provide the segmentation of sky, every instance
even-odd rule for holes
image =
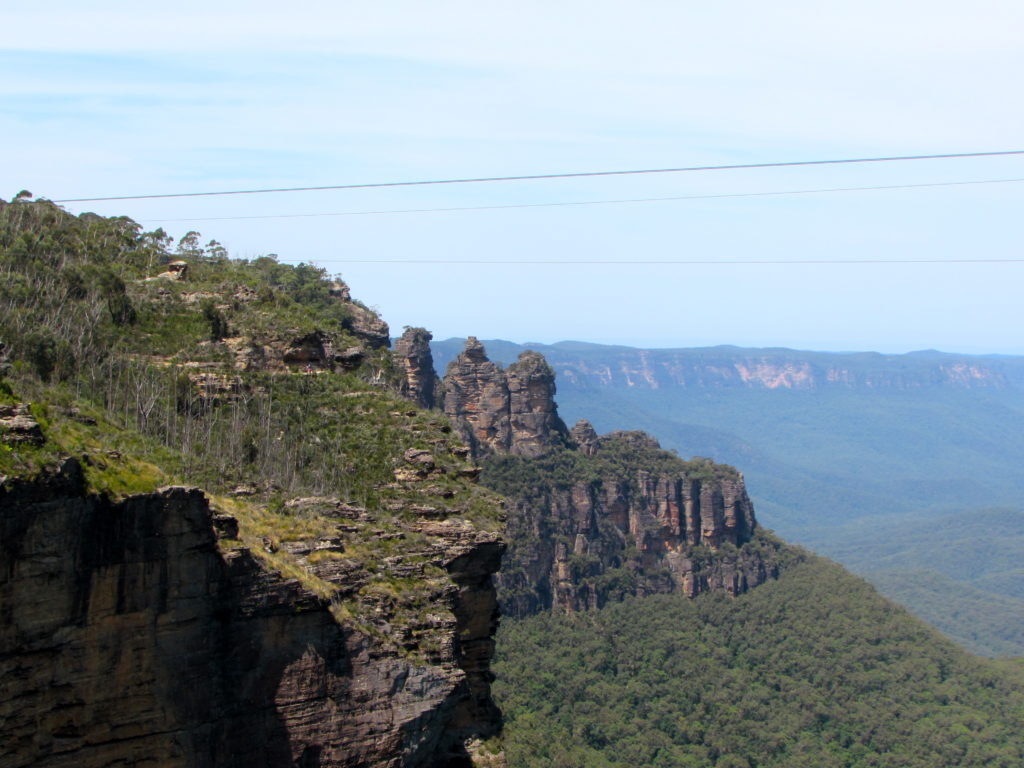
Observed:
[[[158,9],[139,2],[4,3],[0,42],[1,197],[9,199],[22,188],[52,200],[121,196],[1024,149],[1024,4],[1007,0],[826,3],[819,2],[487,2],[177,2]],[[162,227],[176,237],[195,229],[243,259],[273,252],[284,262],[312,262],[348,281],[355,296],[380,311],[397,335],[405,325],[427,327],[438,338],[466,335],[548,343],[566,339],[651,347],[733,345],[900,352],[930,348],[969,353],[1024,353],[1022,283],[1021,225],[1024,155],[994,157],[207,197],[64,203],[70,211],[130,216],[148,229]],[[573,205],[546,205],[672,197],[689,199]],[[884,186],[903,189],[808,192]]]

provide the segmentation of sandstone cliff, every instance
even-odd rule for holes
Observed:
[[[373,534],[373,518],[363,511],[329,500],[303,500],[336,521],[332,536],[267,543],[261,552],[240,542],[238,519],[212,509],[209,499],[199,490],[174,487],[117,501],[87,491],[81,465],[70,458],[52,475],[33,481],[10,481],[0,491],[0,695],[0,764],[7,766],[372,766],[435,766],[467,764],[464,741],[497,732],[501,718],[489,696],[489,663],[497,614],[491,575],[498,567],[503,546],[497,535],[434,514],[408,523],[408,536],[417,536],[417,550],[377,564],[377,576],[344,554]],[[429,601],[417,598],[414,618],[395,616],[403,596],[359,589],[384,574],[424,582],[433,592]],[[313,578],[289,578],[274,568],[270,551],[282,546],[311,569]],[[388,638],[403,634],[404,647]]]
[[[742,477],[734,469],[702,460],[685,462],[662,450],[649,435],[626,432],[601,436],[577,450],[563,450],[531,465],[509,456],[486,463],[482,481],[511,499],[507,537],[511,545],[498,580],[503,613],[521,617],[549,608],[571,612],[596,607],[625,596],[678,591],[692,597],[709,590],[721,590],[736,595],[777,576],[774,541],[760,535]],[[589,425],[577,425],[573,433],[587,433]]]
[[[475,457],[504,453],[533,458],[541,457],[565,442],[566,427],[558,416],[553,397],[555,389],[554,374],[541,355],[527,350],[506,371],[488,359],[483,346],[473,337],[468,338],[463,352],[450,363],[444,379],[444,410],[453,421]]]

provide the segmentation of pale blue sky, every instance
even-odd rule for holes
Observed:
[[[0,36],[0,139],[6,147],[0,194],[7,198],[22,188],[53,198],[888,155],[1023,149],[1024,6],[1016,2],[641,2],[437,2],[177,3],[156,11],[136,2],[6,4]],[[931,347],[954,351],[1024,353],[1023,264],[858,265],[564,266],[351,264],[350,259],[541,260],[1019,258],[1024,183],[583,207],[232,221],[165,221],[174,219],[468,206],[1015,178],[1024,178],[1024,158],[987,159],[538,182],[67,205],[72,210],[127,215],[177,235],[195,228],[241,257],[276,251],[286,261],[310,260],[346,277],[357,297],[380,309],[393,328],[423,324],[440,338],[460,334],[549,342],[568,338],[649,346],[746,345],[899,351]]]

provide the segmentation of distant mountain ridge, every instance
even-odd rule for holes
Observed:
[[[817,352],[778,348],[745,348],[726,345],[700,348],[647,349],[569,341],[552,344],[519,344],[498,340],[484,341],[494,360],[511,363],[525,348],[541,352],[560,377],[576,387],[707,388],[745,387],[750,388],[808,390],[830,388],[853,389],[861,388],[911,390],[932,387],[969,388],[1024,388],[1024,357],[995,355],[968,355],[925,350],[895,355],[872,352]],[[433,344],[434,356],[441,369],[461,350],[463,339],[449,339]]]

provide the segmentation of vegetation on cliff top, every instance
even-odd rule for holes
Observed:
[[[736,468],[699,457],[684,461],[676,453],[662,450],[654,439],[640,432],[617,432],[600,438],[600,449],[591,456],[577,450],[561,449],[538,459],[532,459],[510,455],[496,456],[485,462],[481,480],[483,484],[508,497],[528,499],[551,488],[564,489],[581,483],[586,484],[613,481],[637,486],[640,471],[654,477],[663,474],[683,474],[694,480],[739,479]]]

